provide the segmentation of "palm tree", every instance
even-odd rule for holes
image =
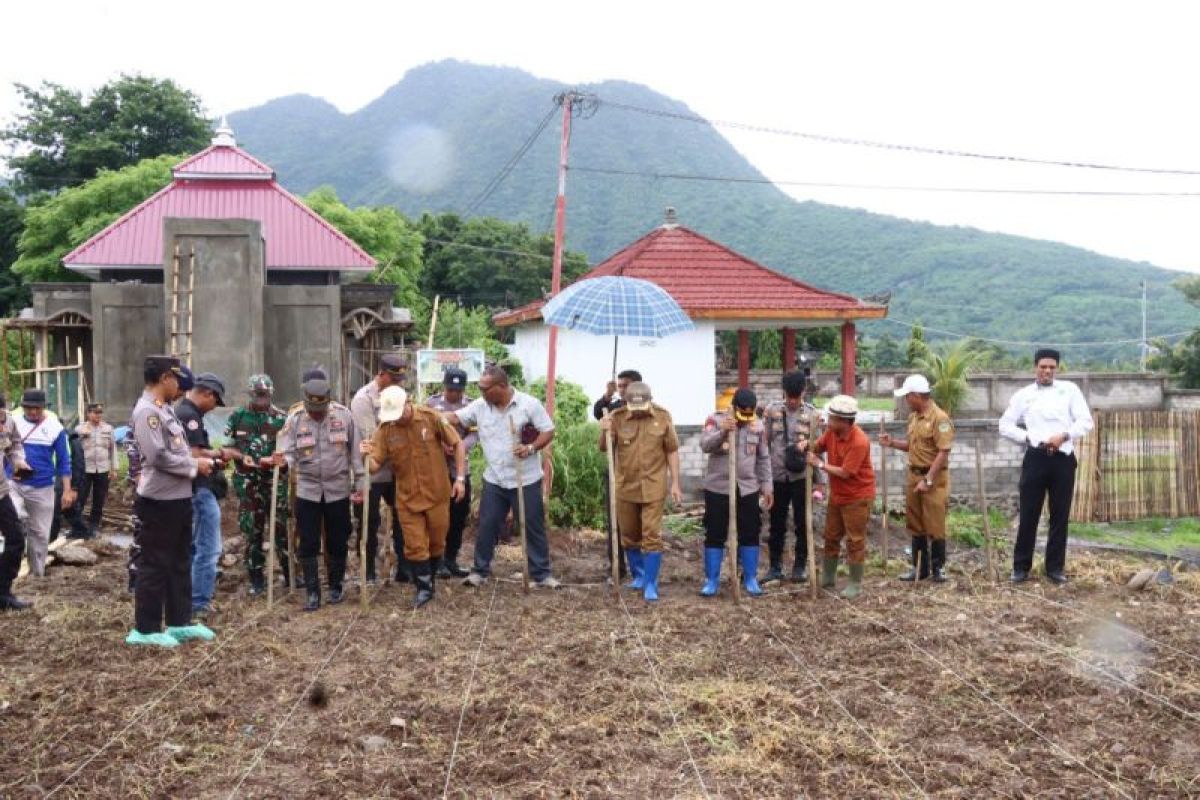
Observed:
[[[968,377],[979,359],[979,353],[970,346],[970,341],[963,339],[947,347],[932,350],[915,364],[916,369],[927,376],[931,382],[932,396],[935,402],[950,415],[954,416],[965,400],[969,391]]]

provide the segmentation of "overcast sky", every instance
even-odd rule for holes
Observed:
[[[0,60],[0,120],[9,121],[18,107],[10,83],[48,80],[87,89],[127,71],[169,78],[200,94],[214,116],[248,107],[281,95],[305,92],[352,112],[380,94],[412,67],[445,57],[519,67],[539,76],[573,83],[623,79],[649,85],[710,118],[840,136],[1043,159],[1200,171],[1200,116],[1195,81],[1200,72],[1200,5],[1185,2],[821,3],[588,3],[459,2],[414,4],[273,2],[268,3],[71,2],[7,4]],[[1200,273],[1200,197],[1094,197],[946,194],[906,191],[785,187],[792,195],[919,219],[1068,242],[1101,252]],[[773,180],[912,186],[1200,193],[1200,178],[998,163],[815,143],[791,137],[722,129],[738,149]]]

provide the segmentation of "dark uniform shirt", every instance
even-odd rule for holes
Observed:
[[[185,397],[175,406],[176,415],[183,426],[185,434],[189,447],[210,450],[209,437],[203,421],[204,415],[192,401]],[[210,477],[198,474],[192,481],[193,491],[203,488],[211,488]]]

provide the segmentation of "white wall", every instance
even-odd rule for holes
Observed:
[[[677,425],[700,425],[715,407],[715,328],[710,322],[697,322],[695,329],[659,340],[622,337],[618,346],[617,369],[637,369],[651,387],[656,402],[667,408]],[[580,384],[593,401],[601,396],[612,371],[613,339],[560,329],[558,336],[557,374],[560,379]],[[546,377],[549,329],[538,323],[519,326],[509,351],[521,362],[527,381]]]

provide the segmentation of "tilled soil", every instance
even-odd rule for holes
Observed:
[[[756,600],[698,597],[701,542],[670,539],[659,603],[651,607],[632,591],[617,597],[604,584],[603,541],[587,531],[554,533],[555,570],[570,586],[555,592],[521,592],[517,547],[501,547],[494,580],[478,591],[443,581],[431,606],[413,613],[410,586],[381,585],[364,615],[355,586],[342,604],[304,615],[299,594],[282,594],[274,609],[247,597],[240,568],[227,569],[218,593],[217,642],[155,652],[124,646],[133,608],[124,588],[124,555],[111,547],[96,568],[57,568],[42,583],[25,580],[18,589],[37,604],[31,612],[0,615],[0,797],[560,797],[1132,797],[1200,797],[1200,575],[1182,573],[1175,587],[1131,595],[1120,585],[1140,564],[1107,556],[1071,555],[1071,585],[992,586],[966,555],[955,556],[951,582],[913,588],[869,570],[865,594],[853,603],[784,583]]]

